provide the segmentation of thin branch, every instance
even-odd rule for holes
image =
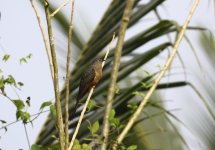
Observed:
[[[68,150],[71,150],[73,145],[78,132],[82,121],[84,116],[84,114],[86,110],[90,99],[93,93],[94,89],[94,88],[93,86],[90,90],[89,94],[85,103],[84,107],[82,111],[77,125],[74,133],[71,141],[69,146]]]
[[[119,30],[119,34],[117,43],[114,55],[114,59],[113,66],[111,73],[111,77],[109,86],[108,91],[106,104],[104,117],[103,122],[102,136],[104,139],[103,143],[101,145],[100,149],[102,150],[106,150],[107,146],[109,130],[109,115],[111,111],[112,107],[112,102],[115,92],[115,87],[117,79],[119,67],[120,65],[120,61],[122,49],[123,47],[124,39],[126,31],[132,10],[135,0],[127,0],[127,2],[123,15],[121,23]]]
[[[199,0],[195,0],[195,1],[189,13],[181,30],[177,40],[169,57],[161,72],[154,82],[154,83],[147,93],[146,95],[139,106],[135,112],[129,120],[127,124],[121,133],[118,137],[116,142],[113,146],[113,149],[116,150],[117,148],[117,144],[120,144],[127,134],[128,132],[131,128],[136,120],[143,109],[145,105],[148,101],[150,97],[156,88],[159,82],[162,78],[167,70],[171,64],[173,60],[178,48],[180,43],[182,40],[185,33],[187,27],[194,13],[197,6],[198,6]]]
[[[4,96],[5,97],[12,103],[15,105],[14,101],[12,100],[14,99],[12,99],[8,96],[5,94],[1,92],[0,91],[0,95]]]
[[[114,31],[111,42],[107,50],[104,58],[102,64],[102,69],[104,67],[105,63],[106,60],[110,51],[110,49],[112,49],[113,42],[115,38],[115,33]]]
[[[40,17],[39,12],[35,5],[34,0],[30,0],[32,6],[35,12],[39,26],[40,30],[41,30],[42,36],[45,46],[46,52],[48,57],[50,69],[52,78],[53,81],[54,79],[54,75],[53,66],[51,54],[48,44],[48,41],[45,35],[45,32],[43,27],[42,24]]]
[[[58,13],[65,5],[67,5],[70,0],[66,0],[53,12],[50,16],[50,17],[54,17],[54,15]]]
[[[55,50],[54,41],[52,30],[51,19],[49,9],[49,5],[47,1],[48,0],[44,0],[44,5],[46,16],[47,23],[48,29],[49,39],[51,51],[52,58],[54,70],[54,88],[55,96],[56,114],[57,119],[56,123],[58,130],[60,146],[60,150],[64,150],[64,134],[63,123],[61,107],[60,95],[59,86],[58,71],[58,67],[57,63]]]
[[[29,148],[29,150],[31,149],[30,141],[29,138],[26,126],[25,122],[23,125],[24,125],[25,132],[28,144]]]
[[[73,25],[74,9],[74,0],[72,0],[72,6],[71,17],[69,29],[68,36],[68,50],[67,57],[66,74],[66,90],[65,107],[65,150],[68,148],[69,138],[68,128],[69,118],[69,91],[70,87],[69,89],[70,77],[70,63],[71,51],[72,37]]]
[[[17,120],[12,122],[5,125],[1,127],[0,126],[0,130],[7,128],[7,127],[12,125],[20,121],[23,121],[20,119]],[[50,110],[46,110],[35,114],[30,115],[30,117],[37,116],[29,122],[31,122],[35,120],[36,117],[38,117],[38,115],[42,114],[43,113],[50,112]],[[29,123],[28,121],[27,123]]]

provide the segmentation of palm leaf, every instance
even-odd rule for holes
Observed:
[[[173,46],[169,41],[163,40],[161,44],[157,42],[151,47],[147,49],[143,46],[158,39],[159,39],[168,34],[178,33],[178,28],[173,21],[165,20],[161,20],[147,28],[140,29],[139,33],[135,34],[130,39],[125,40],[122,53],[122,60],[117,81],[121,89],[119,94],[114,97],[113,107],[116,111],[116,117],[122,122],[126,122],[131,114],[127,105],[131,101],[136,100],[135,95],[131,93],[135,91],[139,91],[143,92],[149,89],[143,88],[142,83],[151,83],[158,72],[147,76],[141,74],[142,78],[141,79],[135,78],[137,84],[131,84],[124,86],[130,77],[137,72],[137,70],[141,68],[152,60],[156,59],[162,52],[166,51],[168,47]],[[75,103],[74,99],[77,94],[77,89],[79,82],[79,78],[90,62],[92,60],[101,53],[104,48],[108,45],[111,40],[113,32],[115,32],[117,36],[126,1],[113,0],[107,9],[90,38],[88,42],[85,45],[79,37],[77,30],[75,30],[74,39],[74,43],[81,49],[79,57],[75,66],[71,73],[70,100],[69,111],[72,112]],[[106,62],[106,65],[103,71],[103,76],[93,95],[93,100],[95,100],[96,105],[103,105],[107,95],[106,91],[108,87],[112,64],[111,63],[114,56],[114,49],[113,47]],[[151,13],[166,0],[154,0],[150,1],[144,5],[138,5],[141,0],[136,0],[127,31],[132,27],[138,24],[140,20],[148,14]],[[102,122],[104,107],[95,107],[89,112],[87,112],[85,116],[77,138],[81,141],[90,137],[90,133],[88,129],[88,124],[87,120],[91,122],[99,121],[100,125]],[[55,142],[55,140],[50,136],[58,134],[55,127],[55,117],[49,115],[35,143],[47,146]],[[60,12],[55,18],[55,20],[60,26],[64,30],[64,34],[67,35],[68,20]],[[188,82],[182,81],[181,82],[165,83],[160,84],[156,89],[172,88],[186,86]],[[175,131],[170,133],[175,135],[179,139],[179,143],[183,144],[188,147],[186,142],[180,134],[173,123],[167,119],[169,123]],[[71,121],[69,125],[71,136],[77,123],[77,116],[74,118],[70,117]],[[61,98],[62,106],[64,105],[65,93],[65,89],[63,89],[61,93]],[[137,56],[131,57],[137,49],[141,49]],[[202,28],[194,27],[188,27],[192,30],[202,30]],[[82,106],[80,106],[76,114],[79,115]],[[168,123],[163,123],[165,128],[169,128]],[[54,6],[50,5],[52,10],[54,10]],[[164,113],[161,117],[166,116]],[[134,128],[134,130],[138,128]]]

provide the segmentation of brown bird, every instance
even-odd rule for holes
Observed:
[[[84,96],[92,87],[97,85],[97,84],[101,78],[102,74],[102,65],[103,59],[101,58],[97,58],[97,60],[96,58],[83,74],[81,77],[80,83],[79,86],[79,90],[78,94],[76,98],[76,103],[74,111],[74,115],[75,117],[76,110],[78,106],[80,99],[84,97]]]

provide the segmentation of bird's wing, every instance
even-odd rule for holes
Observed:
[[[95,70],[92,68],[88,68],[81,78],[79,88],[79,92],[77,98],[78,100],[82,98],[89,90],[89,88],[90,88],[93,81],[95,77]]]

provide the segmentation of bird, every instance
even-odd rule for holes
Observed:
[[[102,76],[102,64],[103,60],[102,58],[98,58],[94,60],[84,72],[81,77],[79,85],[79,89],[78,94],[76,98],[76,102],[73,114],[75,118],[76,111],[80,100],[81,99],[85,96],[85,95],[91,88],[96,86],[101,78]]]

